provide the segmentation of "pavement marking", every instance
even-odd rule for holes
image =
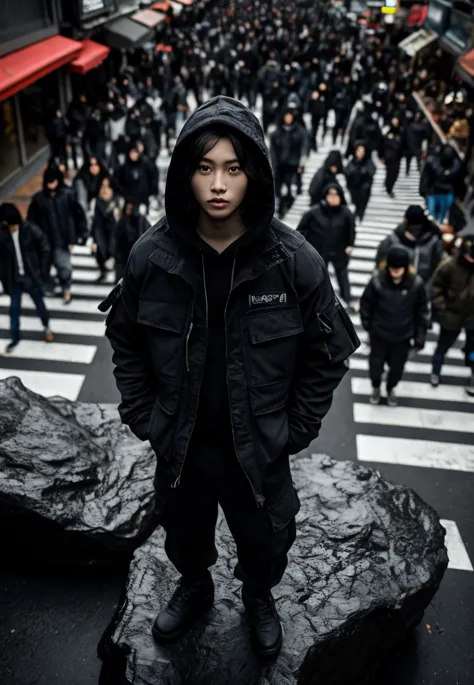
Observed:
[[[52,318],[50,321],[50,327],[53,333],[69,335],[99,337],[103,337],[105,333],[105,321],[93,321],[70,319],[56,319]],[[21,332],[43,332],[44,328],[42,323],[38,317],[23,316],[21,319]],[[0,314],[0,330],[10,331],[10,318],[8,315]]]
[[[31,359],[45,361],[56,361],[70,363],[74,363],[91,364],[98,348],[94,345],[48,342],[23,339],[11,353],[5,356],[9,359]]]
[[[466,367],[444,364],[442,371],[442,380],[450,377],[463,378],[467,381],[469,377],[469,371]],[[426,363],[408,361],[405,367],[405,372],[409,373],[425,375],[428,383],[429,376],[431,369],[430,364]],[[351,369],[368,372],[368,358],[359,358],[352,356],[349,360],[349,364]],[[442,382],[438,388],[442,391],[443,384]]]
[[[469,421],[470,414],[465,412],[407,407],[400,406],[396,407],[385,405],[373,406],[356,402],[353,404],[354,422],[359,423],[377,425],[417,428],[424,430],[439,430],[453,432],[474,433],[474,421]],[[474,445],[470,448],[473,454],[473,471],[474,469]]]
[[[46,397],[60,396],[73,401],[77,400],[85,378],[83,374],[72,374],[48,372],[30,371],[15,369],[4,369],[0,368],[0,381],[12,377],[17,377],[22,381],[23,385],[33,392]]]
[[[445,544],[447,549],[449,560],[448,568],[454,570],[472,571],[474,570],[470,559],[457,525],[455,521],[441,519],[440,523],[446,530]]]
[[[470,404],[474,404],[474,397],[470,397],[461,386],[442,384],[436,388],[432,388],[428,382],[418,382],[402,380],[396,390],[397,397],[401,399],[411,399],[430,400],[444,402],[456,402]],[[365,378],[351,377],[351,386],[353,394],[368,397],[372,394],[372,385],[369,378]]]
[[[438,469],[474,473],[474,449],[472,445],[426,440],[401,438],[389,436],[379,436],[356,434],[357,457],[359,461],[400,465],[414,467]]]
[[[66,313],[69,311],[76,313],[95,314],[103,314],[98,310],[98,306],[102,299],[92,300],[74,300],[74,283],[71,291],[73,296],[71,302],[66,306],[60,297],[48,297],[44,298],[47,309],[51,312],[61,312]],[[28,310],[37,310],[29,295],[24,295],[22,302],[22,308]],[[10,307],[10,297],[5,295],[0,295],[0,307]]]

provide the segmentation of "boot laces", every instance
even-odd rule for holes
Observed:
[[[273,625],[276,619],[276,613],[273,604],[270,597],[258,599],[253,600],[254,602],[255,612],[262,627],[269,628]]]

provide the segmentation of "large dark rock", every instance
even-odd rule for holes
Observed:
[[[277,661],[269,664],[260,663],[253,653],[239,593],[240,584],[233,577],[234,545],[224,520],[220,517],[216,536],[220,557],[213,571],[216,588],[216,605],[178,645],[166,649],[155,646],[150,631],[156,614],[170,596],[178,576],[166,558],[163,547],[163,531],[159,529],[134,553],[123,603],[99,644],[99,654],[103,660],[100,685],[365,685],[372,682],[380,666],[420,622],[424,611],[439,586],[448,562],[444,541],[445,532],[434,510],[409,489],[388,483],[376,472],[351,462],[336,462],[324,456],[301,456],[294,460],[292,469],[302,505],[298,518],[298,538],[290,554],[290,563],[283,581],[274,591],[285,631],[283,651]]]
[[[62,398],[47,399],[26,389],[17,377],[0,382],[0,533],[6,558],[26,555],[28,562],[41,561],[89,564],[115,560],[128,555],[141,544],[156,526],[153,514],[153,479],[156,458],[148,443],[141,443],[121,422],[115,406],[71,402]]]

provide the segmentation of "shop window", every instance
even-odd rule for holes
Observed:
[[[0,182],[1,183],[11,174],[20,167],[21,163],[18,134],[16,124],[13,100],[10,99],[0,102]]]
[[[58,73],[54,72],[24,89],[18,94],[24,133],[26,155],[29,160],[42,148],[48,144],[45,127],[54,115],[55,110],[59,107]]]

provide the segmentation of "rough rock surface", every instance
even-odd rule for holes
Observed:
[[[388,483],[375,471],[351,462],[337,462],[323,456],[306,456],[302,454],[292,462],[293,477],[302,505],[298,518],[298,538],[290,554],[290,563],[282,582],[274,591],[284,628],[284,645],[279,658],[273,663],[261,663],[253,653],[239,592],[240,584],[231,575],[235,558],[234,545],[224,520],[220,516],[216,537],[220,557],[213,571],[216,588],[216,603],[210,613],[177,645],[164,649],[154,644],[150,631],[155,615],[171,594],[178,576],[166,558],[163,546],[163,531],[159,529],[134,553],[123,603],[102,638],[98,651],[103,661],[100,685],[366,685],[373,682],[378,669],[420,621],[426,607],[437,590],[448,562],[444,541],[444,530],[435,511],[409,489]]]
[[[86,563],[110,561],[131,553],[135,547],[143,542],[157,524],[153,519],[153,479],[156,458],[148,443],[141,443],[121,422],[115,406],[71,402],[62,398],[47,399],[26,389],[18,378],[13,377],[0,382],[0,516],[3,551],[7,546],[12,555],[26,551],[29,559]]]

